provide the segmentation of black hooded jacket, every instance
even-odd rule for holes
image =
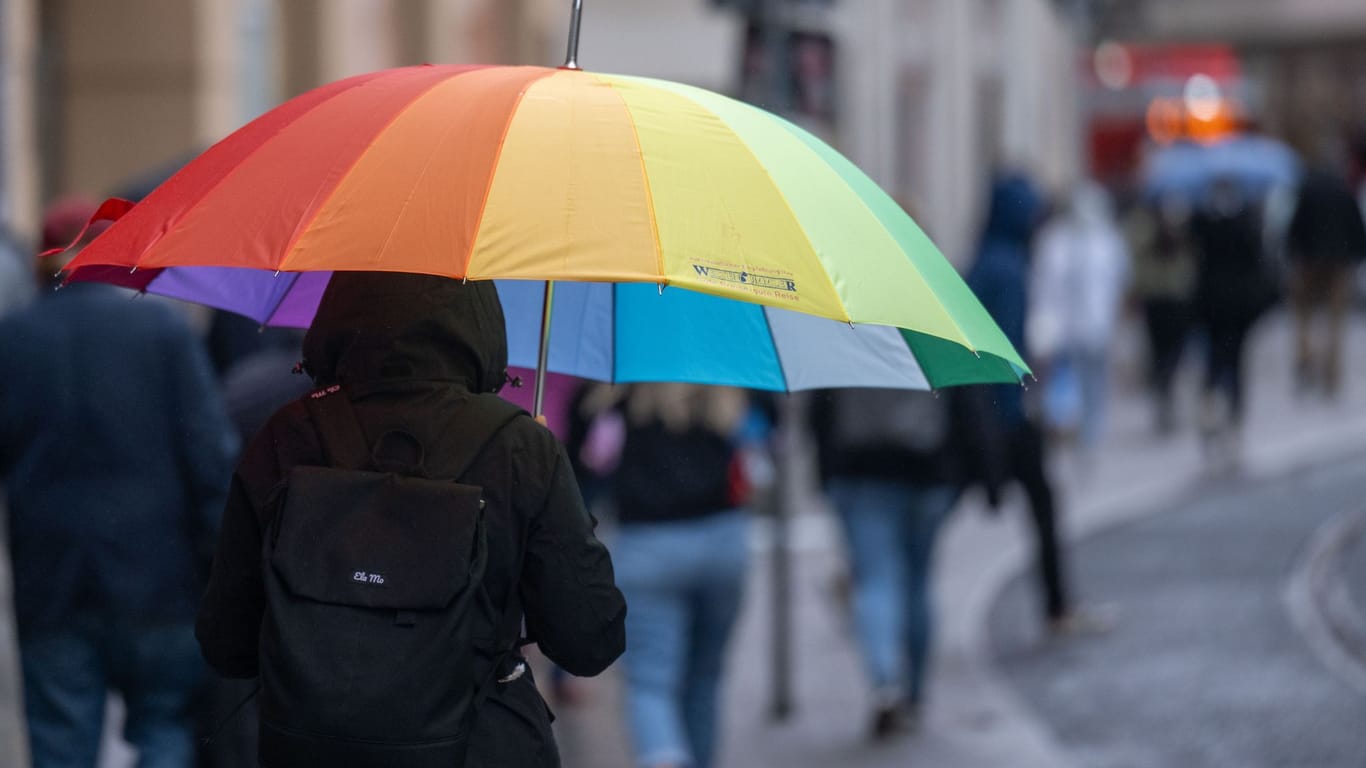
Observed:
[[[505,380],[507,350],[502,310],[493,284],[396,273],[338,273],[331,281],[304,344],[305,368],[320,387],[339,383],[350,398],[370,444],[391,430],[409,434],[423,447],[422,463],[431,478],[451,476],[443,461],[461,436],[452,426],[459,409],[470,404],[470,392],[495,392]],[[625,600],[614,584],[609,552],[594,536],[595,522],[585,509],[565,453],[550,432],[524,414],[511,421],[487,445],[460,481],[481,486],[491,512],[488,522],[489,562],[484,581],[494,605],[510,604],[524,614],[528,634],[549,658],[574,675],[594,675],[605,669],[624,649]],[[260,538],[271,510],[266,499],[296,465],[324,465],[320,441],[301,400],[279,410],[245,451],[234,476],[209,585],[195,630],[206,660],[225,677],[251,677],[257,675],[258,639],[264,608]],[[544,719],[544,709],[527,677],[527,686],[504,686],[489,699],[536,722]],[[472,749],[494,765],[553,764],[550,760],[501,759],[503,745],[516,745],[519,739],[500,732],[496,745],[478,743],[489,719],[481,714]],[[378,457],[411,463],[415,456]],[[553,743],[540,745],[547,757],[553,754]]]

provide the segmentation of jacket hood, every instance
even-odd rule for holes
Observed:
[[[1115,226],[1114,206],[1110,196],[1103,186],[1093,181],[1086,181],[1079,184],[1073,191],[1068,204],[1067,217],[1077,225],[1084,228],[1113,230]]]
[[[427,381],[458,382],[472,392],[496,392],[506,380],[507,346],[504,316],[494,283],[487,281],[462,282],[438,276],[384,272],[336,272],[330,280],[303,345],[304,368],[320,387],[338,383],[351,387]]]
[[[995,180],[991,189],[983,238],[983,242],[1005,242],[1022,246],[1027,246],[1043,212],[1043,200],[1033,184],[1022,175],[1006,175]]]

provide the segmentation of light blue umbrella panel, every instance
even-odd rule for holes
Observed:
[[[931,383],[918,364],[914,350],[918,345],[934,343],[918,335],[887,326],[852,325],[791,311],[751,304],[672,287],[661,292],[653,284],[557,283],[552,312],[548,367],[549,371],[612,383],[667,381],[725,385],[772,391],[793,391],[830,387],[877,387],[915,389],[958,383],[954,378]],[[507,322],[510,365],[535,369],[539,346],[543,283],[532,281],[501,281],[497,283]]]

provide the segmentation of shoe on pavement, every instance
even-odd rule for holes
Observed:
[[[870,739],[875,742],[884,742],[903,734],[907,729],[903,710],[897,705],[885,705],[877,707],[874,711],[870,731]]]
[[[907,701],[899,695],[889,691],[877,697],[878,702],[875,706],[870,727],[870,739],[875,742],[884,742],[899,736],[907,734],[915,730],[919,722],[920,708],[917,703]]]

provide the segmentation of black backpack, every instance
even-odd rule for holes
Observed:
[[[522,411],[493,395],[475,395],[462,407],[464,432],[455,478],[426,478],[419,466],[400,472],[378,470],[346,393],[336,386],[310,394],[305,401],[320,437],[328,465],[293,467],[263,537],[263,578],[267,606],[260,635],[260,756],[266,768],[317,766],[357,768],[451,768],[463,765],[475,713],[493,684],[499,666],[517,645],[519,625],[507,605],[495,611],[482,585],[488,552],[481,487],[456,482],[495,434]],[[476,648],[474,637],[487,634],[489,620],[498,624],[497,649]]]

